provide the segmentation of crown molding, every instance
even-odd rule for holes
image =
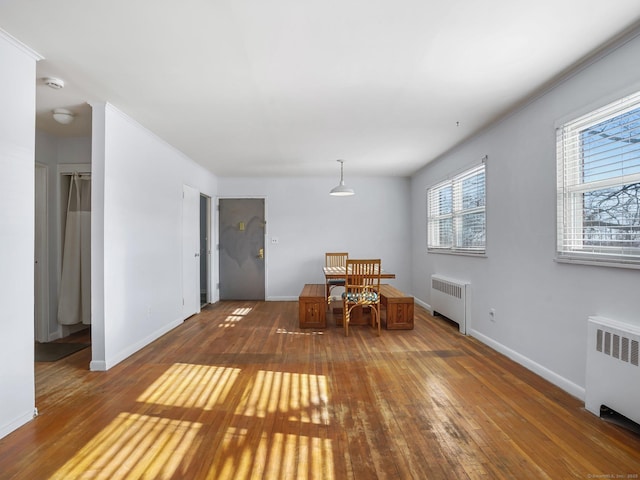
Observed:
[[[26,54],[36,61],[44,60],[44,57],[11,35],[7,32],[0,28],[0,38],[4,39],[10,44],[14,46],[19,50]]]

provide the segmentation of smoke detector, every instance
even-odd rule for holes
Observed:
[[[43,79],[45,84],[50,87],[54,89],[62,89],[64,86],[64,80],[53,77],[47,77]]]

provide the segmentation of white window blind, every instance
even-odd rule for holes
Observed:
[[[485,206],[486,202],[485,175],[485,163],[468,170],[448,180],[435,185],[427,190],[427,246],[429,250],[435,250],[465,253],[485,253],[486,222]]]
[[[640,91],[562,125],[557,132],[558,190],[558,202],[557,248],[559,259],[613,263],[627,263],[640,264]]]

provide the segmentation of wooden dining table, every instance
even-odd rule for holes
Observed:
[[[344,279],[346,275],[346,267],[342,266],[338,266],[330,267],[325,266],[323,269],[326,283],[330,280]],[[381,279],[395,279],[396,277],[395,273],[390,273],[383,270],[381,273]]]

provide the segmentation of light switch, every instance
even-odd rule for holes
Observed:
[[[279,240],[278,237],[271,237],[271,244],[279,244]]]

